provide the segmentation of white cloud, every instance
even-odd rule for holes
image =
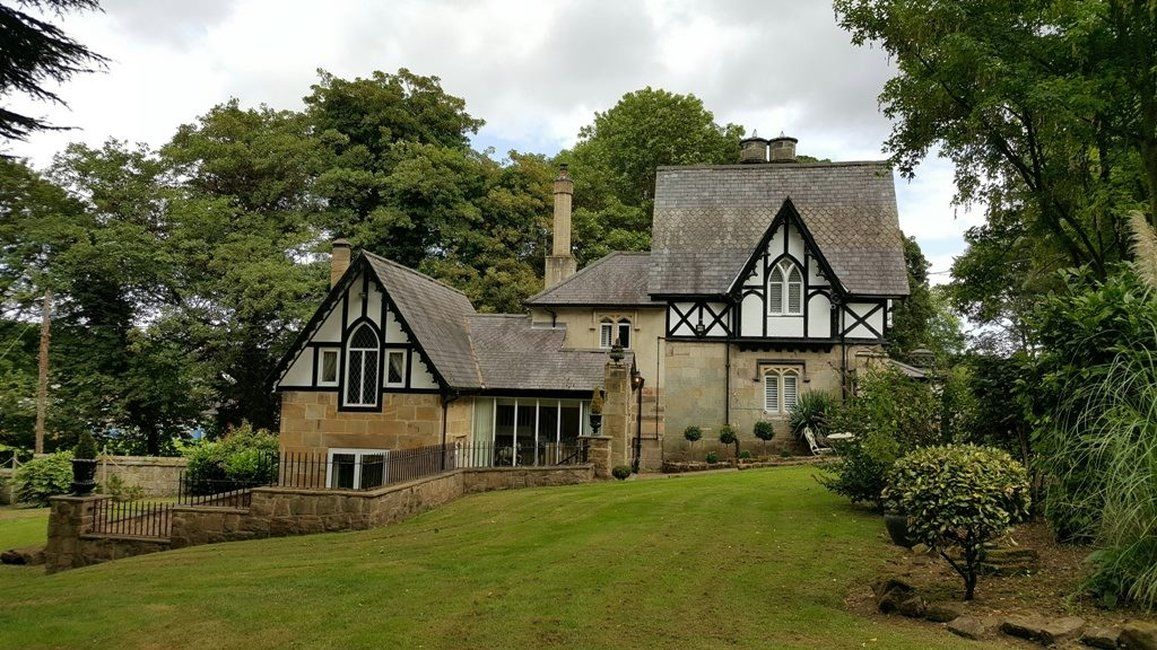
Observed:
[[[10,152],[44,166],[70,140],[97,144],[110,137],[162,145],[177,127],[234,95],[245,104],[297,109],[321,67],[345,78],[406,67],[420,74],[440,76],[447,91],[466,98],[469,112],[487,121],[477,143],[550,153],[573,144],[579,127],[627,92],[649,85],[699,96],[721,122],[738,122],[769,137],[783,131],[800,139],[800,153],[841,160],[878,159],[890,125],[878,112],[876,96],[893,69],[881,50],[854,47],[836,24],[830,3],[792,0],[723,0],[709,4],[683,0],[572,0],[553,2],[490,0],[466,3],[457,0],[337,1],[321,5],[303,0],[105,0],[105,13],[66,16],[63,27],[72,35],[112,59],[107,73],[79,76],[59,88],[72,110],[17,100],[13,104],[80,130],[37,134],[29,142],[10,145]],[[959,235],[980,216],[952,209],[952,169],[947,162],[933,158],[921,167],[914,183],[896,179],[903,229],[923,243],[940,271],[963,246]]]

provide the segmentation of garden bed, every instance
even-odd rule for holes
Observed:
[[[704,461],[663,461],[661,472],[667,474],[685,473],[734,468],[741,470],[770,467],[816,464],[828,460],[824,457],[808,456],[791,456],[787,457],[773,458],[742,459],[737,462],[729,459],[711,463]]]

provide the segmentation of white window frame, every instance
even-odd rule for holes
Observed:
[[[334,466],[333,457],[338,454],[349,454],[355,456],[354,475],[354,488],[340,488],[349,489],[359,490],[361,483],[361,474],[364,456],[382,455],[383,459],[383,467],[382,486],[386,485],[388,481],[389,455],[390,450],[386,449],[358,448],[328,448],[327,453],[326,476],[326,484],[327,488],[335,489],[333,470]]]
[[[768,295],[767,306],[769,316],[802,316],[805,297],[803,273],[799,266],[789,259],[785,258],[776,264],[768,274],[768,278],[766,290]],[[778,294],[780,301],[780,310],[774,310],[771,298],[772,294]],[[796,310],[791,309],[791,299],[793,290],[798,292],[798,301]],[[798,280],[791,280],[793,272],[797,274]],[[776,279],[777,272],[779,277]]]
[[[376,407],[380,401],[381,388],[383,384],[382,371],[382,345],[380,336],[369,324],[363,323],[352,329],[346,346],[345,355],[345,382],[343,400],[344,405],[350,407]],[[365,353],[373,352],[375,367],[376,384],[371,396],[371,402],[360,401],[364,399],[364,360],[362,366],[362,384],[359,393],[359,401],[354,401],[349,400],[350,381],[350,373],[353,368],[352,357],[354,352],[363,352],[363,360]],[[377,346],[372,348],[353,347],[352,343],[353,335],[363,327],[367,327],[374,336]]]
[[[318,350],[317,386],[321,386],[334,387],[338,386],[341,375],[341,366],[340,361],[341,357],[341,353],[340,349],[334,348],[322,348]],[[332,380],[328,380],[324,379],[325,357],[330,354],[334,359],[334,376]]]
[[[384,363],[383,368],[385,383],[386,387],[403,387],[406,385],[407,365],[407,357],[408,351],[403,349],[386,349],[384,357]],[[402,359],[401,374],[401,378],[398,382],[393,382],[389,380],[390,364],[390,357],[393,355],[400,355]]]
[[[802,379],[802,372],[799,367],[787,366],[771,367],[762,369],[763,389],[763,410],[765,414],[786,416],[798,401]],[[769,381],[774,381],[776,390],[776,404],[770,406],[767,402],[767,386]],[[794,378],[795,386],[794,394],[789,406],[786,394],[786,380],[788,376]]]
[[[606,316],[601,319],[599,323],[599,349],[610,349],[616,340],[621,341],[621,328],[625,327],[628,328],[628,339],[627,344],[622,347],[629,350],[634,336],[633,324],[630,318],[622,317],[617,318]]]

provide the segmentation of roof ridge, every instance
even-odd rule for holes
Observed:
[[[746,164],[741,163],[716,165],[707,164],[693,165],[660,165],[656,167],[656,171],[663,171],[687,169],[748,169],[755,170],[813,168],[851,166],[892,166],[891,161],[885,160],[861,160],[818,162],[780,163]]]
[[[407,272],[427,281],[434,283],[461,295],[469,301],[469,297],[461,290],[448,284],[447,283],[390,259],[363,249],[360,254],[364,255],[403,271]],[[472,300],[471,307],[473,308]]]
[[[574,274],[557,284],[527,298],[524,302],[529,304],[570,283],[590,270],[599,266],[613,257],[620,255],[625,255],[641,253],[651,254],[651,251],[611,251],[606,255],[591,263],[579,270]]]
[[[467,316],[472,317],[488,317],[493,318],[497,317],[502,318],[529,318],[528,314],[493,313],[482,313],[477,312]]]

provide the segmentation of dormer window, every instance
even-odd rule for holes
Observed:
[[[600,323],[600,348],[605,349],[611,348],[616,339],[624,349],[629,349],[631,342],[631,321],[627,318],[621,318],[617,320],[613,320],[608,317],[604,317]]]
[[[347,353],[345,393],[347,406],[376,406],[380,391],[379,372],[379,343],[377,334],[368,323],[363,323],[351,335],[348,342]]]
[[[774,267],[769,275],[768,290],[768,315],[803,315],[803,277],[797,265],[788,259],[784,259]]]

